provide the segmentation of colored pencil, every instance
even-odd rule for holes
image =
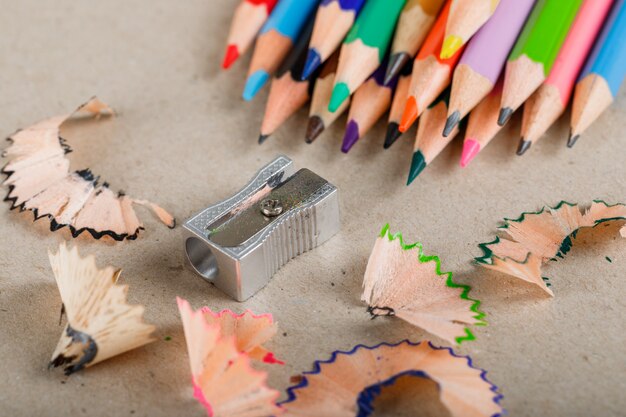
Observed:
[[[452,140],[460,130],[456,126],[448,137],[443,137],[441,133],[445,124],[449,97],[449,89],[447,89],[425,110],[419,121],[414,148],[407,184],[410,185],[415,179],[441,152]]]
[[[439,55],[445,32],[445,25],[450,8],[451,0],[448,0],[436,21],[414,61],[409,94],[399,128],[400,132],[406,132],[424,110],[450,85],[452,73],[462,54],[463,47],[449,59],[442,60]]]
[[[570,100],[574,87],[576,79],[612,5],[613,0],[585,0],[580,9],[547,79],[531,96],[524,105],[520,143],[517,152],[520,156],[534,143],[539,140],[542,136],[564,111]]]
[[[582,0],[538,0],[537,4],[531,13],[513,49],[506,65],[502,100],[498,123],[503,126],[510,118],[513,113],[541,84],[546,78],[551,70],[557,55],[565,39],[578,10]]]
[[[333,112],[328,111],[328,104],[331,94],[339,57],[339,51],[335,51],[322,66],[320,73],[315,83],[314,89],[312,97],[308,125],[306,130],[305,141],[310,144],[348,108],[350,101],[349,99],[344,102],[337,111]]]
[[[438,14],[445,0],[408,0],[405,5],[399,17],[393,41],[391,46],[389,63],[385,80],[387,82],[400,73],[405,65],[415,56],[435,21]]]
[[[496,135],[502,128],[498,123],[499,110],[502,96],[503,76],[501,76],[493,90],[471,111],[467,125],[462,154],[460,162],[461,167],[466,167],[476,156]]]
[[[301,76],[307,53],[307,49],[313,26],[312,18],[303,31],[298,41],[276,73],[272,81],[258,142],[262,143],[292,115],[310,99],[317,71],[312,74],[308,79],[302,81]]]
[[[568,147],[572,147],[580,136],[600,115],[613,102],[626,75],[626,49],[625,45],[626,37],[626,2],[622,0],[617,0],[582,72],[575,89],[572,112],[570,137],[568,141]]]
[[[223,60],[222,67],[227,69],[237,60],[239,56],[244,54],[252,43],[258,32],[267,19],[276,4],[277,0],[242,0],[235,11],[227,40],[227,45]]]
[[[448,135],[456,124],[468,114],[493,88],[501,73],[507,58],[536,0],[501,0],[494,14],[469,42],[454,72],[452,83],[448,118],[444,132],[444,136]]]
[[[280,65],[293,46],[313,11],[319,0],[280,0],[263,26],[258,37],[252,58],[243,94],[244,100],[249,101],[254,97]]]
[[[405,104],[408,97],[412,71],[412,62],[408,62],[410,63],[404,67],[398,77],[398,78],[391,106],[384,146],[385,149],[389,148],[401,135],[399,128],[400,121],[402,116]]]
[[[315,23],[307,57],[302,76],[303,78],[307,78],[316,69],[336,50],[352,26],[363,5],[366,0],[322,0],[315,17]]]
[[[356,90],[352,99],[352,103],[349,110],[347,125],[341,149],[342,152],[347,153],[357,141],[367,133],[387,110],[391,104],[393,92],[396,84],[397,78],[393,78],[390,83],[385,84],[384,80],[387,67],[387,60],[385,60],[377,70],[371,75],[369,79]]]
[[[354,25],[348,34],[341,48],[338,68],[329,106],[329,110],[333,112],[379,67],[388,48],[399,14],[406,0],[369,0],[365,4]]]
[[[453,56],[492,16],[498,7],[500,0],[453,0],[451,7],[450,14],[446,24],[445,37],[441,50],[441,58],[445,59]]]

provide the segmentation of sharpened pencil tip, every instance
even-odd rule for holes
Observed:
[[[408,53],[403,52],[397,53],[390,56],[384,80],[384,85],[390,84],[393,79],[400,73],[406,64],[410,61],[411,57]]]
[[[521,138],[518,147],[516,154],[520,156],[522,155],[531,147],[532,143],[532,142],[523,138]]]
[[[568,138],[567,145],[568,148],[572,148],[575,144],[579,138],[580,136],[579,134],[575,134],[572,132],[570,132],[570,134]]]
[[[321,64],[321,56],[314,47],[308,50],[306,59],[303,68],[300,80],[303,81],[307,80],[315,71]]]
[[[346,83],[338,82],[333,88],[331,97],[328,108],[329,111],[335,113],[341,105],[350,95],[350,91]]]
[[[452,132],[459,122],[460,118],[460,111],[456,110],[447,118],[443,132],[443,137],[448,137],[450,134]]]
[[[420,150],[414,152],[412,159],[408,178],[407,182],[407,186],[411,184],[415,179],[424,169],[427,165],[424,156]]]
[[[342,144],[341,151],[346,154],[359,139],[358,123],[353,120],[350,120],[347,125]]]
[[[473,160],[480,150],[480,145],[477,141],[472,139],[466,138],[463,145],[463,149],[460,164],[461,167],[464,168]]]
[[[444,40],[440,54],[440,59],[448,59],[454,56],[457,51],[462,47],[463,41],[459,36],[453,35],[448,35]]]
[[[305,135],[305,139],[306,143],[310,144],[322,133],[325,128],[323,120],[318,116],[311,116],[309,119]]]
[[[237,46],[232,44],[231,44],[229,45],[228,45],[223,59],[222,66],[223,69],[227,69],[237,60],[239,56],[239,52]]]
[[[390,122],[388,125],[385,140],[383,145],[384,149],[387,149],[396,142],[397,139],[401,136],[401,132],[399,131],[399,127],[398,123],[394,122]]]
[[[401,120],[399,127],[399,131],[403,133],[407,131],[411,126],[417,118],[419,114],[417,104],[415,98],[411,95],[407,100],[403,114]]]
[[[253,99],[261,88],[263,87],[269,78],[269,74],[265,71],[259,70],[250,75],[247,79],[244,89],[243,96],[242,94],[244,100],[249,101]]]
[[[271,135],[267,134],[260,134],[258,140],[258,144],[260,145],[264,143],[269,137]]]
[[[508,107],[504,107],[506,108],[501,108],[498,119],[498,124],[499,126],[503,126],[508,122],[511,117],[513,113],[513,109],[512,109]]]

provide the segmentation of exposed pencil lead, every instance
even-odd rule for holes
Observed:
[[[530,147],[532,144],[532,142],[523,138],[521,138],[516,154],[520,156],[524,154]]]
[[[511,117],[513,113],[513,109],[512,109],[508,107],[504,107],[506,108],[501,108],[498,119],[498,124],[499,126],[503,126],[508,122]]]
[[[258,143],[259,145],[265,142],[270,135],[269,134],[263,135],[265,134],[260,134],[258,139]]]
[[[309,119],[305,135],[305,139],[306,143],[311,143],[322,133],[325,128],[323,120],[318,116],[311,116]]]
[[[457,111],[455,111],[447,118],[445,126],[443,131],[443,135],[444,137],[448,137],[451,132],[452,132],[459,122],[460,118],[460,113],[457,109]]]
[[[399,52],[390,56],[384,80],[385,85],[389,84],[393,79],[394,77],[398,75],[407,63],[411,60],[411,56],[407,53],[403,52]]]
[[[567,145],[568,148],[572,148],[575,144],[579,138],[580,136],[579,134],[575,134],[572,132],[570,132],[570,134],[568,138]]]
[[[387,127],[387,131],[384,143],[384,149],[387,149],[396,142],[397,139],[401,136],[401,132],[399,131],[399,127],[398,123],[394,122],[390,122]]]

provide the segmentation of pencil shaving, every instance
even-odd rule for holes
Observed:
[[[369,259],[364,278],[361,300],[369,304],[368,312],[374,316],[389,315],[398,317],[408,322],[450,342],[459,344],[466,340],[474,340],[474,335],[467,325],[471,324],[484,325],[483,314],[478,309],[480,302],[467,297],[471,287],[454,283],[451,272],[441,272],[439,258],[435,256],[424,256],[420,243],[404,245],[401,234],[392,235],[387,224],[379,234]]]
[[[439,386],[440,400],[453,417],[500,416],[505,412],[499,403],[502,397],[497,391],[497,387],[486,379],[486,371],[473,367],[470,357],[457,355],[449,348],[436,347],[429,342],[414,343],[403,341],[396,344],[383,343],[373,347],[358,345],[349,351],[334,351],[329,360],[315,362],[312,371],[304,372],[298,384],[287,389],[288,399],[281,403],[286,410],[285,416],[296,417],[328,416],[339,417],[368,417],[374,410],[374,401],[383,389],[394,384],[400,377],[407,376],[432,379]]]
[[[125,297],[129,286],[116,284],[122,270],[109,266],[100,270],[96,265],[94,255],[81,258],[76,247],[70,249],[63,243],[56,254],[49,252],[49,258],[63,304],[63,310],[67,317],[67,323],[50,362],[51,367],[65,366],[65,374],[70,374],[114,356],[146,344],[154,340],[150,335],[155,330],[155,326],[144,323],[143,318],[144,307],[140,305],[129,305]]]
[[[247,354],[250,358],[268,363],[284,364],[284,362],[275,358],[274,354],[261,345],[271,339],[277,333],[277,326],[271,314],[256,315],[249,310],[245,310],[242,314],[236,314],[230,310],[226,310],[216,313],[207,307],[203,307],[201,310],[207,323],[219,325],[222,335],[226,337],[234,336],[237,350]]]
[[[518,219],[505,219],[504,224],[500,229],[507,235],[509,239],[498,236],[494,241],[480,244],[483,255],[474,259],[478,264],[484,267],[505,273],[538,286],[551,296],[555,296],[542,277],[541,266],[548,261],[563,257],[569,251],[578,232],[582,228],[593,228],[602,223],[610,221],[626,221],[626,205],[622,204],[609,205],[603,201],[595,200],[588,209],[584,210],[576,204],[572,204],[562,201],[555,208],[545,207],[536,212],[523,212]],[[626,224],[620,228],[620,235],[626,238]]]
[[[281,414],[283,410],[275,402],[281,393],[266,386],[267,373],[252,368],[248,354],[239,352],[235,335],[223,332],[219,322],[207,322],[207,314],[202,310],[193,311],[187,300],[177,298],[178,306],[182,321],[189,357],[195,398],[205,407],[209,416],[248,417],[264,417]]]
[[[11,209],[28,210],[32,211],[36,220],[43,217],[49,218],[51,232],[67,226],[74,238],[86,230],[96,239],[107,236],[119,241],[126,239],[135,239],[143,227],[134,210],[133,204],[146,205],[164,224],[173,229],[176,220],[167,212],[156,204],[143,200],[135,200],[121,193],[113,193],[106,182],[99,184],[99,178],[88,169],[71,172],[69,161],[65,155],[72,150],[60,136],[60,130],[64,122],[72,118],[89,116],[98,118],[104,115],[110,115],[114,112],[105,104],[94,97],[70,114],[50,118],[13,134],[7,139],[12,142],[3,155],[10,160],[1,171],[8,176],[3,184],[10,188],[5,200],[11,201]]]

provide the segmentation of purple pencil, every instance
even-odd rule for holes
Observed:
[[[503,69],[509,54],[536,0],[501,0],[495,12],[491,18],[475,35],[470,41],[454,72],[447,119],[443,135],[448,136],[459,122],[493,89]]]
[[[348,116],[348,121],[341,149],[345,154],[349,151],[355,143],[369,131],[390,107],[392,100],[392,95],[397,83],[397,76],[393,78],[386,84],[384,80],[388,63],[386,59],[369,78],[369,79],[356,90],[353,96]]]

